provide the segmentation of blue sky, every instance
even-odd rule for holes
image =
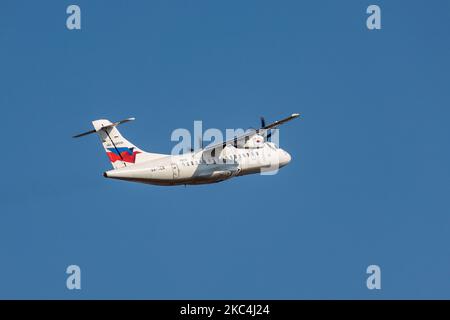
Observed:
[[[146,1],[8,1],[0,1],[0,97],[3,144],[1,197],[0,232],[0,298],[107,298],[194,299],[239,298],[272,299],[337,298],[450,298],[450,215],[449,204],[450,70],[450,3],[446,1]],[[121,127],[122,134],[145,150],[169,153],[175,143],[170,141],[170,133],[177,128],[193,128],[193,120],[202,120],[204,128],[244,128],[257,126],[261,114],[274,121],[297,111],[304,117],[280,128],[281,146],[290,152],[294,160],[274,176],[248,176],[213,185],[189,187],[157,187],[104,179],[101,173],[111,168],[96,136],[75,140],[70,136],[90,128],[90,120],[102,118],[116,120],[135,115],[138,121]],[[67,5],[78,3],[82,12],[82,31],[68,31],[65,25]],[[82,267],[82,290],[67,291],[65,268],[72,263]],[[375,2],[382,10],[382,30],[370,31],[366,28],[366,7]],[[366,267],[372,264],[382,267],[381,291],[366,289]]]

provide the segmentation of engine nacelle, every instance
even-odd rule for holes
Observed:
[[[257,148],[262,148],[264,145],[264,137],[258,134],[256,134],[249,138],[249,140],[244,143],[243,147],[246,148],[254,149]]]

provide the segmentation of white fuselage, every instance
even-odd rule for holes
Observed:
[[[270,142],[266,142],[261,148],[236,148],[232,146],[225,147],[218,155],[200,151],[179,155],[167,155],[160,158],[139,163],[123,168],[108,171],[104,173],[105,177],[110,178],[144,183],[158,185],[175,185],[202,184],[219,182],[236,176],[277,170],[290,162],[291,156],[285,151],[279,148],[274,144]]]

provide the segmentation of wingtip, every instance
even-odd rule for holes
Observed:
[[[298,117],[301,115],[298,113],[294,113],[290,116],[294,117]]]

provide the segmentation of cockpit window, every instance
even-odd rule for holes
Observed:
[[[275,150],[279,149],[278,148],[278,146],[276,144],[272,142],[268,142],[267,145],[271,148]]]

